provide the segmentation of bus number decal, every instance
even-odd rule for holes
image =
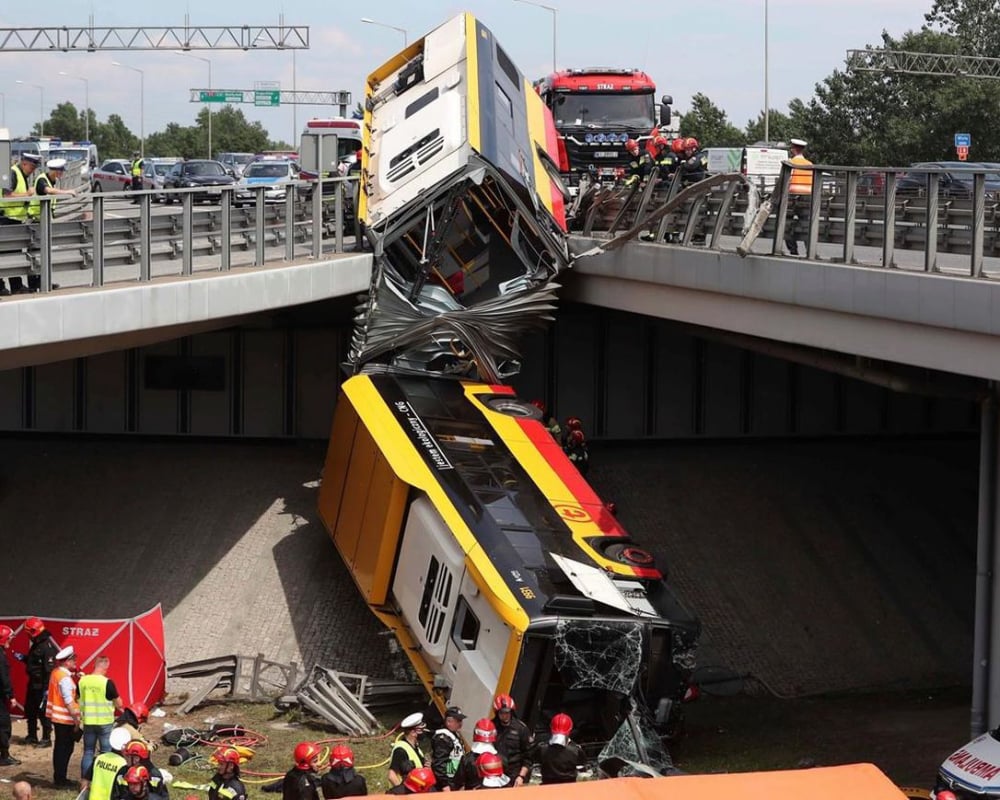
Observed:
[[[528,600],[533,600],[536,596],[532,589],[526,586],[519,587],[522,596]]]
[[[585,523],[593,520],[587,511],[578,505],[562,504],[554,504],[554,508],[561,517],[568,522],[577,523]]]

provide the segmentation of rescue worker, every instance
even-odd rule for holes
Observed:
[[[691,185],[705,179],[708,171],[708,160],[705,154],[699,152],[700,146],[698,140],[692,137],[688,137],[683,140],[683,159],[679,165],[679,169],[683,186]]]
[[[505,774],[503,762],[500,756],[494,753],[485,753],[477,757],[476,764],[481,783],[479,788],[486,789],[504,788],[510,784],[510,777]]]
[[[586,475],[589,469],[589,449],[586,442],[585,436],[581,430],[574,430],[569,433],[564,451],[569,459],[579,471],[581,475]]]
[[[128,768],[124,775],[124,782],[117,783],[111,800],[166,800],[167,796],[165,789],[161,792],[154,790],[150,783],[150,775],[148,769],[140,764]]]
[[[151,762],[151,750],[145,741],[138,739],[133,739],[127,743],[123,750],[123,754],[128,764],[119,773],[118,782],[122,783],[128,768],[140,766],[145,768],[149,774],[147,780],[151,792],[158,795],[167,795],[167,781],[161,770]],[[124,730],[123,727],[116,730]]]
[[[247,794],[246,787],[240,779],[240,754],[234,747],[221,747],[214,750],[213,759],[216,764],[216,771],[211,780],[208,795],[209,800],[246,800]]]
[[[156,750],[156,744],[151,742],[143,736],[140,730],[141,725],[147,721],[148,717],[148,709],[144,702],[136,701],[124,709],[115,721],[115,725],[124,728],[129,732],[131,740],[140,740],[146,743],[150,750]]]
[[[481,755],[488,754],[498,755],[494,744],[497,738],[496,728],[491,720],[484,718],[476,722],[473,731],[473,741],[469,752],[464,754],[460,760],[451,784],[453,790],[469,790],[479,788],[481,780],[477,766],[477,760]]]
[[[282,786],[282,792],[283,800],[319,800],[319,790],[320,782],[317,773],[317,761],[321,751],[320,746],[313,742],[299,742],[293,752],[294,766],[285,775]]]
[[[434,734],[431,740],[431,766],[435,776],[437,786],[441,787],[440,791],[450,791],[453,779],[465,750],[463,741],[459,734],[462,727],[462,723],[466,716],[459,707],[453,706],[446,709],[443,727],[438,729]]]
[[[28,203],[34,192],[33,174],[41,162],[41,157],[38,153],[24,152],[21,156],[19,162],[11,166],[9,184],[10,188],[0,193],[0,224],[20,224],[28,221]],[[21,278],[17,276],[10,278],[10,290],[4,280],[0,277],[0,296],[6,296],[15,293],[23,293],[26,289]]]
[[[582,431],[582,423],[581,419],[575,416],[567,417],[565,428],[565,434],[560,442],[564,448],[567,447],[569,436],[572,432],[577,430]]]
[[[406,776],[411,770],[422,767],[429,766],[429,761],[424,755],[419,746],[418,741],[425,730],[424,718],[422,713],[417,712],[409,715],[400,722],[401,732],[396,738],[392,746],[388,774],[389,783],[394,787],[401,785]]]
[[[122,702],[114,683],[106,676],[111,662],[108,657],[101,655],[95,659],[93,672],[80,678],[78,686],[83,734],[83,752],[81,764],[81,771],[84,775],[89,771],[95,756],[96,746],[99,740],[101,752],[108,752],[110,748],[110,736],[114,723],[116,712],[121,710]]]
[[[789,194],[787,210],[785,244],[789,255],[799,256],[798,242],[795,233],[796,224],[799,220],[808,218],[813,184],[813,171],[806,169],[792,169],[788,188]],[[808,143],[804,139],[795,138],[790,140],[790,163],[800,165],[810,165],[813,163],[803,155]]]
[[[126,730],[119,728],[112,731],[109,737],[110,750],[102,753],[94,759],[89,770],[84,773],[81,787],[86,790],[89,786],[89,800],[111,800],[114,792],[119,774],[128,767],[128,762],[122,753],[129,742],[129,735]]]
[[[511,778],[513,787],[523,785],[530,773],[530,753],[533,742],[533,737],[526,724],[515,716],[516,705],[510,694],[497,694],[493,705],[495,713],[493,721],[497,731],[496,749],[503,760],[506,775]]]
[[[679,165],[680,159],[673,151],[667,137],[662,134],[659,134],[652,139],[653,147],[653,153],[652,158],[654,167],[660,180],[665,181],[671,180]]]
[[[130,187],[132,191],[142,191],[142,173],[143,161],[139,151],[134,151],[133,154],[130,168],[131,182]],[[136,198],[132,203],[140,203],[139,198]]]
[[[409,771],[406,777],[401,784],[392,787],[385,793],[396,795],[403,794],[424,793],[434,791],[436,780],[433,771],[430,767],[418,767]]]
[[[652,161],[648,153],[641,152],[638,142],[633,139],[628,139],[625,144],[626,151],[630,160],[625,169],[625,179],[623,184],[624,188],[631,188],[644,182],[650,173],[652,166]]]
[[[570,740],[573,724],[572,719],[566,713],[558,713],[552,719],[550,725],[550,737],[547,743],[541,743],[533,752],[533,761],[539,765],[542,784],[571,783],[577,781],[577,767],[586,764],[585,755],[581,747]]]
[[[12,683],[10,678],[8,662],[6,654],[13,636],[13,631],[8,625],[0,625],[0,767],[19,765],[21,762],[10,755],[10,744],[12,728],[10,712],[14,696]]]
[[[28,217],[36,221],[40,218],[42,202],[36,198],[47,195],[54,196],[75,196],[77,191],[70,189],[61,189],[56,187],[56,183],[64,176],[67,161],[62,158],[56,158],[48,161],[44,170],[37,177],[34,182],[34,197],[28,202]],[[51,213],[53,213],[56,200],[52,200],[48,205]]]
[[[352,750],[349,746],[341,744],[336,746],[331,750],[329,759],[330,771],[323,777],[321,785],[323,797],[327,800],[336,800],[340,798],[351,796],[364,796],[368,795],[366,779],[354,769],[354,755]]]
[[[52,725],[45,713],[48,686],[50,677],[55,665],[55,656],[61,650],[39,617],[31,617],[24,623],[24,627],[30,638],[31,645],[24,661],[28,679],[25,706],[25,714],[27,726],[27,735],[23,743],[47,747],[51,747],[51,737]],[[42,739],[37,738],[39,721],[41,726]]]
[[[81,714],[77,699],[77,691],[73,676],[77,669],[76,656],[73,646],[69,646],[59,651],[55,659],[56,664],[51,674],[49,683],[46,708],[46,716],[50,719],[53,726],[55,740],[52,759],[53,771],[53,783],[55,788],[76,788],[78,784],[69,780],[67,775],[68,765],[75,746],[75,734],[81,725]]]

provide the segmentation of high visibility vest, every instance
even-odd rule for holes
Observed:
[[[424,766],[424,759],[420,751],[402,737],[393,742],[392,751],[394,751],[398,748],[403,750],[406,754],[410,761],[414,764],[414,768],[418,768]]]
[[[28,216],[35,219],[40,218],[42,201],[38,199],[37,187],[39,182],[43,182],[48,188],[52,188],[54,185],[49,177],[47,173],[43,172],[35,182],[36,192],[36,196],[29,201],[27,212]],[[56,200],[55,196],[50,195],[52,198],[49,204],[51,212],[54,213],[54,207]]]
[[[813,171],[809,170],[793,169],[791,175],[789,185],[789,193],[793,195],[808,195],[812,193],[813,179]],[[812,165],[811,161],[803,156],[797,155],[788,160],[793,164]]]
[[[93,762],[93,775],[90,787],[89,797],[93,800],[111,800],[112,794],[116,785],[116,777],[120,771],[127,763],[124,757],[114,752],[100,754]]]
[[[137,159],[132,162],[131,167],[131,177],[140,177],[142,173],[142,159]]]
[[[464,754],[464,746],[461,740],[454,732],[446,728],[441,728],[435,732],[435,736],[442,735],[450,739],[452,743],[452,747],[445,770],[447,777],[452,778],[456,773],[458,768],[459,762]]]
[[[63,678],[71,677],[70,671],[64,667],[58,667],[51,673],[48,691],[48,696],[46,708],[46,717],[51,719],[53,723],[72,725],[76,723],[70,708],[66,704],[63,699],[59,687],[59,683]],[[77,703],[72,703],[74,711]]]
[[[23,199],[16,199],[14,200],[6,200],[0,201],[0,209],[6,217],[17,220],[25,220],[28,212],[27,201]],[[15,184],[9,192],[21,194],[26,193],[28,189],[27,181],[19,165],[12,165],[12,172],[15,178]]]
[[[114,723],[114,707],[113,702],[106,699],[108,678],[102,675],[90,674],[82,677],[79,682],[79,698],[83,725],[105,726]]]

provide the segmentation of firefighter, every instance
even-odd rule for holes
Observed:
[[[582,423],[581,419],[575,416],[572,416],[567,418],[565,426],[565,433],[560,442],[565,450],[570,434],[574,431],[582,431]]]
[[[159,791],[153,789],[150,783],[150,775],[148,770],[145,766],[137,765],[128,768],[124,774],[124,782],[118,782],[112,796],[113,800],[168,800],[165,786]]]
[[[571,783],[577,781],[577,767],[585,765],[586,761],[582,748],[569,739],[573,726],[572,719],[566,713],[558,713],[552,719],[550,725],[550,737],[547,743],[541,743],[533,752],[533,761],[539,765],[542,784]]]
[[[503,762],[499,755],[494,753],[484,753],[477,757],[476,765],[480,781],[480,788],[487,789],[503,788],[510,784],[510,777],[505,773]]]
[[[418,767],[409,771],[402,783],[391,788],[385,793],[397,795],[402,794],[424,793],[434,791],[436,781],[433,770],[429,767]]]
[[[299,742],[293,752],[294,766],[286,774],[283,780],[282,789],[283,800],[319,800],[319,787],[320,783],[317,773],[317,760],[321,752],[320,746],[313,742]]]
[[[671,179],[679,166],[680,160],[672,150],[671,145],[666,136],[659,134],[652,139],[653,145],[652,161],[660,181],[667,181]]]
[[[127,770],[132,767],[145,767],[148,775],[147,780],[151,793],[166,795],[167,791],[165,778],[161,770],[151,762],[151,751],[147,743],[140,739],[133,739],[128,742],[122,751],[128,765],[120,770],[118,778],[119,784],[123,783]],[[116,730],[125,730],[123,727]]]
[[[630,160],[625,169],[625,175],[624,188],[631,188],[639,185],[645,181],[652,169],[652,161],[647,153],[641,152],[638,142],[633,139],[628,139],[625,144],[627,154]]]
[[[497,694],[493,705],[495,713],[493,720],[497,733],[496,749],[503,760],[506,775],[511,779],[513,787],[523,785],[530,772],[530,763],[529,756],[533,741],[532,735],[526,724],[515,716],[516,705],[510,694]]]
[[[216,764],[216,771],[211,780],[208,795],[209,800],[246,800],[247,794],[246,787],[240,779],[240,754],[234,747],[221,747],[216,749],[212,757]]]
[[[0,766],[15,766],[22,763],[10,755],[11,723],[10,711],[13,704],[13,688],[10,677],[6,653],[13,635],[13,631],[8,625],[0,625]]]
[[[462,723],[466,716],[459,707],[453,706],[446,709],[443,727],[437,730],[434,734],[431,741],[431,764],[435,777],[437,786],[441,787],[441,791],[447,791],[451,789],[452,780],[456,773],[460,760],[464,753],[464,745],[459,733]]]
[[[336,746],[331,750],[329,759],[330,771],[322,778],[322,795],[327,800],[336,800],[340,798],[351,796],[366,796],[368,792],[365,778],[354,770],[354,755],[352,749],[348,746],[342,744]]]
[[[688,137],[683,140],[683,159],[679,166],[683,186],[694,184],[706,178],[708,169],[708,163],[707,156],[699,151],[700,147],[698,140],[692,137]]]
[[[481,755],[488,754],[499,755],[494,745],[497,738],[497,729],[491,720],[484,718],[476,722],[473,731],[473,739],[470,751],[462,756],[452,782],[452,790],[467,790],[479,788],[481,780],[477,767],[477,760]]]
[[[55,665],[55,657],[60,648],[39,617],[31,617],[23,623],[32,643],[24,660],[28,679],[27,693],[25,703],[25,714],[27,725],[27,735],[23,743],[47,747],[51,747],[51,737],[52,725],[45,713],[46,694],[51,673]],[[39,721],[41,726],[42,739],[37,738]]]
[[[115,725],[127,729],[132,740],[140,740],[146,743],[150,750],[156,750],[156,744],[150,741],[140,732],[140,726],[148,720],[148,709],[145,703],[139,702],[135,702],[127,706],[115,720]]]
[[[581,475],[586,475],[589,468],[589,449],[587,445],[585,436],[582,430],[571,430],[567,437],[567,442],[564,451],[569,459],[577,468]]]

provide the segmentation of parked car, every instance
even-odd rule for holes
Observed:
[[[142,184],[144,190],[163,190],[167,176],[174,165],[180,162],[180,158],[146,158],[143,163]],[[153,196],[154,202],[163,202],[166,198],[164,194],[157,194]]]
[[[976,172],[985,172],[985,190],[987,197],[1000,198],[1000,169],[997,165],[980,162],[963,162],[942,161],[938,162],[924,162],[912,164],[910,168],[941,169],[938,193],[940,197],[951,198],[971,198],[973,189],[973,177]],[[897,195],[923,195],[926,191],[927,182],[926,173],[916,172],[902,174],[897,180]]]
[[[220,162],[211,160],[190,160],[174,164],[164,180],[164,189],[202,187],[206,191],[194,193],[194,202],[219,200],[223,187],[235,184],[235,179]],[[169,204],[180,197],[169,194],[165,194],[165,202]]]
[[[125,159],[111,159],[103,163],[100,167],[91,173],[92,190],[96,193],[105,192],[117,192],[131,189],[130,162]]]
[[[251,162],[246,168],[237,185],[234,201],[237,206],[255,203],[257,192],[253,187],[260,186],[268,187],[263,190],[265,202],[284,202],[289,183],[298,180],[300,172],[299,165],[294,161],[282,159],[264,159]]]

